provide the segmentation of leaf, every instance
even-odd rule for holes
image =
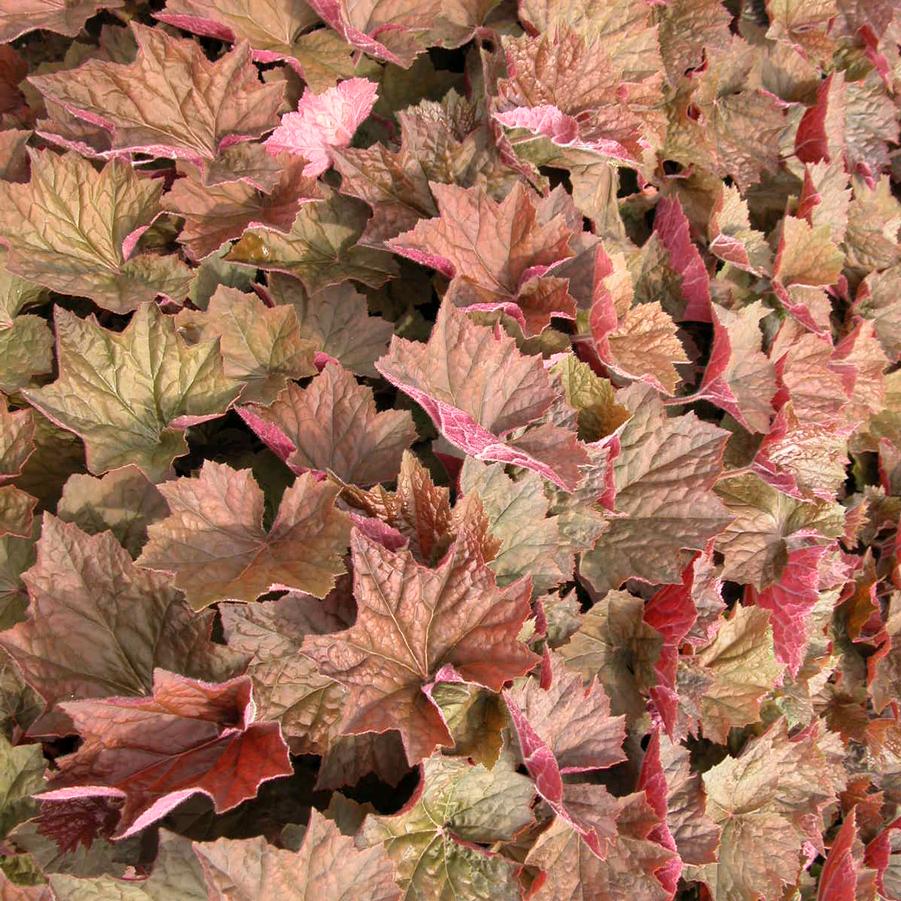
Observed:
[[[437,568],[430,570],[416,562],[409,550],[390,551],[357,529],[352,532],[351,545],[355,595],[358,605],[357,621],[350,629],[334,635],[306,637],[302,651],[316,661],[322,673],[342,683],[349,690],[341,726],[342,733],[383,732],[393,728],[401,733],[408,759],[413,764],[430,755],[436,746],[452,744],[452,738],[427,690],[432,682],[464,680],[498,691],[507,680],[527,672],[537,659],[516,636],[530,611],[528,583],[518,583],[501,592],[496,586],[495,578],[482,559],[477,537],[468,531],[458,536]]]
[[[30,818],[34,814],[36,806],[30,797],[42,787],[44,780],[45,761],[40,745],[22,745],[15,747],[9,743],[5,737],[0,734],[0,836],[6,837],[10,830],[18,823]]]
[[[153,670],[159,667],[194,678],[215,680],[229,677],[242,663],[240,656],[210,641],[212,615],[195,616],[166,578],[136,566],[109,531],[92,537],[74,526],[45,513],[41,537],[37,544],[37,562],[23,576],[30,600],[27,619],[0,635],[0,645],[12,656],[30,684],[43,697],[46,715],[41,722],[49,733],[67,725],[57,707],[62,700],[99,698],[115,695],[143,695],[150,690]]]
[[[509,129],[525,129],[531,139],[541,136],[549,140],[553,148],[546,156],[560,155],[565,160],[574,151],[633,165],[637,164],[645,147],[659,144],[664,122],[658,108],[663,76],[659,71],[649,74],[626,73],[612,46],[602,38],[588,38],[561,24],[553,32],[537,36],[503,37],[508,77],[497,82],[498,100],[494,118]]]
[[[631,415],[628,409],[617,402],[612,384],[607,380],[596,375],[589,365],[577,359],[575,355],[568,354],[551,369],[559,376],[567,404],[578,412],[579,436],[583,441],[594,442],[613,434]]]
[[[256,295],[243,293],[227,286],[220,286],[212,297],[205,312],[182,310],[175,319],[179,330],[193,345],[211,343],[218,338],[223,360],[223,372],[227,379],[243,384],[239,399],[243,403],[271,403],[292,380],[308,376],[317,372],[313,363],[313,347],[302,336],[296,314],[288,307],[268,308]]]
[[[344,496],[349,504],[384,522],[406,539],[408,549],[418,561],[433,564],[443,556],[450,544],[459,522],[451,508],[448,488],[436,486],[429,472],[411,451],[404,451],[394,493],[387,492],[380,484],[367,493],[356,490],[345,490]]]
[[[283,152],[303,157],[307,162],[302,175],[316,178],[332,166],[332,150],[349,146],[356,130],[369,115],[377,99],[377,85],[364,78],[353,78],[344,81],[320,94],[314,94],[309,88],[305,90],[296,110],[283,116],[279,125],[266,141],[267,150],[272,154]]]
[[[196,170],[188,171],[162,198],[161,205],[168,211],[184,218],[186,222],[178,238],[192,259],[201,260],[211,255],[226,242],[240,238],[246,229],[253,227],[269,228],[288,234],[302,204],[320,196],[315,181],[300,175],[304,165],[299,161],[288,162],[281,158],[285,164],[278,173],[278,179],[271,190],[263,191],[246,179],[225,182],[211,186],[203,184]]]
[[[316,346],[318,358],[334,359],[358,375],[376,377],[375,361],[386,352],[393,330],[392,324],[376,316],[369,316],[365,296],[356,291],[350,283],[344,283],[313,293],[306,292],[301,283],[295,279],[274,272],[269,278],[268,293],[276,304],[293,306],[299,320],[302,336]]]
[[[569,823],[596,855],[606,857],[608,844],[615,835],[616,802],[603,788],[579,783],[564,783],[563,775],[608,768],[624,760],[622,745],[626,735],[624,717],[610,716],[610,703],[604,691],[593,678],[586,688],[578,674],[567,670],[562,658],[550,654],[544,662],[541,683],[527,678],[516,683],[504,695],[525,766],[534,780],[538,791],[558,817]]]
[[[468,457],[464,463],[460,478],[460,487],[464,494],[476,493],[479,497],[487,515],[491,534],[502,543],[496,555],[489,565],[496,575],[500,586],[505,586],[524,576],[530,576],[535,594],[540,595],[571,578],[575,562],[561,536],[557,517],[548,516],[549,501],[545,494],[542,480],[535,473],[527,472],[517,481],[510,479],[501,464],[483,465]]]
[[[805,327],[816,333],[822,333],[828,330],[828,315],[821,314],[816,307],[810,309],[806,291],[810,289],[834,284],[841,273],[844,257],[840,250],[832,243],[829,226],[812,227],[805,220],[787,216],[783,221],[783,231],[776,255],[773,272],[773,285],[776,295],[789,312]]]
[[[323,598],[334,585],[336,577],[344,571],[340,559],[346,546],[349,527],[348,517],[333,507],[338,488],[329,483],[317,481],[309,474],[300,477],[285,491],[270,529],[263,528],[264,495],[249,470],[239,470],[207,460],[196,479],[180,479],[158,486],[169,506],[170,516],[148,528],[149,539],[139,559],[140,565],[173,573],[175,585],[183,590],[191,606],[198,610],[218,600],[231,598],[250,602],[269,591],[294,588]]]
[[[752,587],[746,592],[749,599],[758,606],[770,611],[777,659],[786,665],[792,676],[796,676],[804,660],[808,642],[808,625],[806,621],[820,597],[819,591],[820,579],[819,567],[827,548],[820,546],[798,548],[790,551],[779,579],[758,594]]]
[[[343,630],[353,621],[353,605],[349,590],[344,597],[340,586],[324,602],[296,592],[290,592],[277,600],[259,604],[223,603],[219,607],[228,646],[249,659],[247,674],[251,677],[259,718],[267,720],[277,720],[295,753],[325,753],[335,741],[345,695],[343,687],[332,679],[319,673],[314,662],[299,652],[304,638],[308,634],[322,635]]]
[[[689,362],[677,334],[677,327],[658,301],[632,306],[632,286],[622,256],[612,260],[599,244],[596,252],[592,304],[589,314],[592,348],[605,368],[627,379],[636,378],[667,394],[673,394],[681,378],[673,364]],[[611,278],[610,286],[604,281]]]
[[[276,723],[254,723],[250,680],[242,676],[217,685],[194,680],[158,669],[154,670],[152,697],[119,697],[67,702],[61,708],[73,721],[83,741],[77,751],[58,760],[59,765],[41,799],[48,802],[87,797],[109,797],[123,800],[114,838],[127,838],[163,817],[185,799],[199,793],[209,796],[216,811],[222,813],[255,796],[262,782],[292,773],[287,750]]]
[[[436,269],[452,280],[447,294],[453,303],[464,308],[522,308],[516,315],[533,335],[547,325],[551,313],[572,318],[575,312],[571,299],[558,298],[547,310],[547,301],[534,298],[534,279],[545,275],[556,264],[572,256],[569,243],[573,233],[567,218],[550,204],[552,198],[542,201],[518,182],[503,201],[496,203],[482,187],[462,188],[458,186],[433,183],[429,186],[438,206],[439,217],[418,221],[414,228],[387,242],[388,248],[415,261]],[[528,310],[537,304],[546,309],[544,314]],[[566,284],[553,288],[566,292]]]
[[[685,81],[672,102],[664,156],[683,163],[703,166],[719,177],[732,177],[743,192],[777,169],[780,156],[779,140],[785,124],[783,108],[776,97],[759,86],[750,75],[757,60],[755,47],[733,34],[729,41],[717,46],[706,46],[704,69],[689,81]]]
[[[266,63],[284,60],[295,65],[302,56],[303,37],[296,37],[317,23],[317,17],[303,0],[266,0],[262,5],[244,0],[168,0],[165,9],[154,17],[158,20],[184,30],[230,42],[246,41],[253,49],[254,60]]]
[[[33,565],[35,557],[34,545],[35,541],[34,532],[38,530],[33,525],[32,533],[23,539],[12,534],[0,537],[0,631],[10,628],[23,619],[28,603],[28,595],[21,577],[23,573]]]
[[[400,131],[400,146],[396,150],[379,143],[366,148],[348,148],[334,152],[334,166],[342,175],[341,191],[366,201],[373,208],[373,216],[366,228],[365,240],[375,246],[414,228],[420,219],[439,216],[439,210],[430,188],[431,182],[465,187],[481,185],[495,198],[505,195],[511,187],[513,173],[501,161],[489,129],[479,120],[477,106],[452,89],[438,102],[425,100],[396,113]]]
[[[72,116],[103,126],[110,134],[113,150],[139,151],[154,156],[183,159],[206,171],[223,149],[234,144],[258,138],[275,126],[283,97],[283,86],[277,83],[262,84],[251,60],[250,46],[243,43],[214,62],[209,61],[197,41],[172,38],[164,31],[135,23],[131,26],[139,47],[136,61],[125,65],[100,59],[89,60],[72,71],[35,76],[32,83],[44,97],[63,106]]]
[[[731,516],[711,489],[721,469],[721,461],[727,433],[696,418],[693,413],[668,419],[661,401],[647,386],[632,386],[617,397],[634,412],[620,434],[620,450],[613,463],[616,494],[616,514],[596,545],[581,558],[580,573],[599,594],[631,577],[653,582],[676,583],[680,581],[679,551],[686,548],[702,551],[707,541],[727,525]]]
[[[695,659],[707,679],[700,702],[701,720],[704,735],[713,741],[726,742],[731,727],[740,727],[757,721],[760,717],[760,704],[782,672],[782,667],[776,662],[768,613],[764,609],[753,607],[737,607],[732,617],[723,622],[712,642],[697,652]]]
[[[748,203],[743,198],[739,189],[732,185],[724,185],[711,212],[708,227],[708,250],[720,259],[752,274],[762,275],[771,271],[772,255],[763,233],[751,227]]]
[[[513,430],[528,426],[548,411],[555,401],[555,393],[540,360],[519,354],[512,339],[497,335],[490,329],[474,325],[466,315],[444,301],[427,345],[393,337],[389,353],[375,365],[379,372],[423,407],[447,439],[478,460],[516,464],[532,470],[569,491],[581,480],[580,466],[587,462],[587,454],[572,432],[552,424],[539,425],[516,438],[508,437]]]
[[[378,287],[396,273],[396,265],[387,253],[358,245],[368,217],[365,205],[356,200],[322,189],[326,199],[303,204],[289,232],[284,235],[265,229],[249,228],[226,256],[228,260],[259,268],[270,269],[291,274],[300,279],[306,289],[313,292],[353,279],[371,287]]]
[[[659,632],[643,620],[643,601],[629,593],[616,591],[608,594],[584,615],[580,627],[558,651],[569,667],[581,673],[586,680],[597,678],[609,698],[614,715],[624,715],[631,721],[641,716],[645,707],[644,696],[655,682],[655,665],[663,645],[663,640]]]
[[[540,901],[549,901],[562,897],[578,897],[581,892],[587,898],[609,901],[628,901],[635,898],[660,901],[670,898],[672,893],[663,886],[657,875],[673,860],[673,852],[648,838],[656,819],[642,792],[615,799],[619,810],[615,811],[619,832],[605,859],[601,860],[562,818],[556,818],[548,829],[539,836],[526,858],[526,864],[537,868],[543,873],[535,882],[537,887],[532,897]]]
[[[508,758],[502,757],[491,770],[479,765],[473,765],[464,759],[436,755],[423,762],[421,789],[410,805],[395,816],[369,816],[363,824],[358,844],[369,847],[382,845],[395,864],[397,882],[406,897],[465,897],[474,901],[517,901],[520,897],[513,862],[481,846],[510,839],[533,822],[531,806],[535,791],[529,779],[515,772]]]
[[[337,363],[329,363],[305,389],[291,383],[268,407],[255,404],[241,407],[239,412],[243,419],[274,452],[296,473],[311,471],[321,476],[330,471],[345,483],[367,486],[380,482],[393,481],[400,467],[402,454],[417,438],[410,412],[399,410],[377,412],[371,390],[358,383],[350,372]],[[278,307],[274,309],[290,312],[290,308]]]
[[[432,0],[411,7],[402,0],[368,0],[351,4],[343,0],[311,0],[310,5],[316,13],[348,43],[354,48],[380,60],[407,68],[426,46],[428,32],[443,8]]]
[[[211,901],[249,901],[261,897],[320,894],[332,901],[344,901],[364,897],[373,901],[394,901],[403,895],[394,881],[393,866],[380,847],[357,849],[352,838],[341,835],[335,823],[313,809],[299,852],[276,848],[261,837],[242,840],[222,838],[211,844],[194,843],[194,850],[202,866]]]
[[[0,397],[0,483],[4,483],[21,474],[24,465],[35,449],[34,439],[35,427],[33,412],[29,409],[9,410],[6,397]]]
[[[147,529],[150,524],[164,517],[168,510],[163,496],[137,467],[127,465],[98,478],[85,474],[73,474],[66,482],[56,513],[61,520],[75,524],[84,532],[94,535],[109,530],[126,550],[134,557],[138,555],[147,538]]]
[[[50,386],[23,392],[30,403],[57,424],[84,439],[89,470],[97,475],[126,464],[137,464],[153,482],[169,472],[173,459],[188,453],[183,428],[222,415],[239,391],[223,374],[218,342],[207,342],[191,347],[177,334],[174,319],[163,314],[155,304],[141,305],[123,332],[114,332],[101,327],[93,317],[83,320],[59,306],[55,311],[59,376]]]
[[[98,172],[88,161],[70,153],[60,156],[50,151],[30,151],[32,179],[26,185],[0,181],[0,238],[10,248],[5,265],[10,272],[57,292],[88,297],[103,308],[123,314],[162,294],[180,299],[186,295],[193,274],[177,257],[133,252],[142,233],[158,214],[162,182],[140,177],[130,165],[114,159]]]
[[[786,885],[794,884],[798,876],[801,846],[814,828],[819,838],[819,829],[809,823],[844,785],[845,778],[841,761],[841,746],[835,734],[821,735],[818,727],[789,739],[784,719],[779,720],[765,734],[751,741],[738,758],[727,758],[703,775],[708,797],[708,814],[723,828],[718,862],[704,868],[704,879],[715,901],[732,897],[763,898],[778,895]]]
[[[56,0],[1,0],[0,5],[0,43],[8,43],[28,32],[40,29],[51,31],[74,38],[81,30],[87,20],[93,16],[99,9],[117,9],[124,5],[123,0],[76,0],[61,6]]]
[[[766,433],[769,428],[777,385],[774,365],[761,350],[762,338],[759,324],[770,312],[758,301],[735,312],[715,304],[711,306],[714,337],[710,357],[697,395],[719,406],[750,431]]]

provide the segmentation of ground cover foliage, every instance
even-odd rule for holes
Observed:
[[[899,12],[891,0],[66,0],[0,0],[0,896],[4,899],[373,899],[851,901],[901,897],[901,538],[901,329],[898,176]]]

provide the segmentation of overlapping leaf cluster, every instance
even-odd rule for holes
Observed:
[[[502,899],[854,901],[901,897],[901,265],[897,189],[901,13],[887,0],[0,0],[0,896],[18,899]]]

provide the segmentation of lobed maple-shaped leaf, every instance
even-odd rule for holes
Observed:
[[[534,471],[563,488],[571,491],[581,480],[580,466],[587,463],[587,453],[572,431],[547,422],[511,438],[511,433],[536,421],[555,404],[556,394],[540,359],[522,355],[516,348],[513,339],[472,323],[466,314],[444,301],[427,344],[394,337],[388,354],[375,364],[381,374],[426,409],[441,433],[452,443],[479,460],[514,464]]]
[[[394,816],[369,816],[363,823],[357,846],[383,846],[396,867],[396,878],[405,898],[447,898],[456,896],[479,901],[518,901],[521,896],[514,862],[482,846],[511,839],[533,822],[531,803],[534,797],[534,787],[528,778],[516,772],[508,755],[502,756],[492,769],[470,763],[465,758],[436,755],[423,761],[420,787],[404,808]]]
[[[346,282],[314,293],[307,292],[298,280],[278,273],[271,273],[266,292],[276,304],[293,306],[299,320],[302,336],[314,344],[317,351],[317,360],[335,359],[357,375],[376,377],[375,362],[387,349],[393,330],[392,324],[379,317],[369,315],[366,298]]]
[[[417,55],[425,50],[430,31],[444,8],[434,0],[426,0],[413,6],[403,0],[364,0],[352,3],[347,0],[308,0],[309,4],[319,17],[338,33],[344,40],[357,50],[383,61],[407,68],[412,64]]]
[[[360,897],[372,901],[399,901],[403,894],[394,879],[394,867],[381,846],[358,849],[352,837],[341,834],[336,824],[313,808],[299,851],[275,848],[260,836],[248,839],[219,838],[215,843],[194,843],[193,848],[201,864],[210,901],[246,901],[266,897],[319,896],[330,901],[351,901]]]
[[[21,312],[44,302],[46,293],[40,286],[11,274],[6,268],[8,253],[5,248],[0,251],[0,355],[0,390],[9,395],[31,384],[36,376],[51,373],[53,358],[52,350],[53,337],[45,320],[41,316]]]
[[[397,476],[403,452],[416,440],[416,432],[410,413],[401,409],[377,412],[371,389],[359,384],[350,372],[337,363],[328,363],[314,380],[303,390],[292,383],[268,406],[252,404],[238,408],[241,417],[272,450],[296,473],[311,471],[315,474],[333,473],[345,483],[364,486],[393,480]]]
[[[334,166],[342,175],[341,190],[365,201],[373,208],[373,216],[367,226],[363,240],[376,246],[413,228],[420,219],[439,216],[439,211],[430,188],[431,183],[454,184],[464,187],[482,184],[494,198],[508,193],[514,173],[500,159],[491,132],[479,118],[477,106],[452,89],[438,102],[425,100],[396,114],[400,130],[400,146],[396,149],[379,143],[366,148],[347,148],[334,153]]]
[[[308,474],[301,476],[285,491],[270,529],[263,527],[264,496],[249,470],[236,470],[227,465],[205,460],[197,478],[183,478],[158,485],[171,511],[167,518],[148,527],[149,539],[139,559],[139,565],[173,573],[175,585],[183,590],[190,604],[197,610],[221,599],[252,601],[271,590],[297,589],[323,598],[334,585],[336,577],[343,572],[341,557],[347,545],[349,519],[333,506],[339,489]]]
[[[135,466],[128,465],[112,471],[99,478],[86,474],[77,473],[70,476],[63,487],[62,495],[57,506],[56,515],[65,522],[73,523],[89,534],[96,534],[110,530],[122,546],[134,557],[138,555],[147,537],[148,524],[165,517],[168,511],[164,498],[154,484]]]
[[[731,517],[712,489],[720,472],[727,433],[691,414],[668,418],[661,399],[648,386],[632,385],[617,398],[632,410],[632,418],[623,426],[619,438],[620,450],[613,463],[617,515],[592,549],[583,555],[579,572],[599,594],[631,577],[653,582],[678,583],[681,577],[680,550],[685,549],[703,550],[708,540],[721,531]]]
[[[827,333],[829,326],[829,306],[823,297],[822,288],[834,284],[842,271],[844,256],[832,241],[829,227],[824,225],[813,227],[804,219],[788,216],[783,221],[783,229],[773,267],[773,286],[775,294],[787,311],[805,327],[818,334]]]
[[[345,694],[343,687],[332,679],[319,673],[315,663],[299,651],[307,634],[323,635],[347,628],[353,622],[354,608],[348,576],[344,576],[324,602],[297,592],[290,592],[276,601],[253,604],[222,603],[219,608],[228,646],[249,658],[247,673],[252,679],[258,714],[261,719],[279,721],[294,753],[325,753],[334,742]]]
[[[24,34],[36,30],[46,30],[74,38],[81,30],[88,19],[101,9],[116,9],[124,6],[124,0],[71,0],[62,4],[55,0],[0,0],[0,43],[4,44],[12,41]]]
[[[84,440],[88,469],[96,475],[126,464],[136,464],[154,481],[166,476],[174,459],[188,452],[183,428],[222,415],[241,390],[224,375],[217,341],[190,346],[178,335],[174,318],[165,315],[156,304],[143,304],[122,332],[114,332],[99,325],[94,317],[83,320],[58,305],[54,310],[59,378],[48,386],[22,392],[30,403],[54,423],[79,435]]]
[[[300,35],[317,23],[317,17],[304,0],[265,0],[261,3],[253,0],[168,0],[163,11],[154,15],[159,21],[198,34],[229,42],[246,41],[253,49],[253,56],[256,61],[267,63],[284,60],[296,65],[303,41]]]
[[[313,292],[351,279],[372,287],[378,287],[396,273],[396,264],[388,253],[357,244],[369,215],[366,205],[355,199],[331,192],[322,185],[324,199],[303,204],[290,230],[284,235],[270,229],[250,228],[233,247],[226,259],[249,266],[289,273],[300,279],[306,289]]]
[[[504,586],[524,576],[530,577],[535,595],[541,595],[571,578],[574,565],[573,553],[562,538],[558,517],[548,516],[550,504],[541,478],[529,471],[515,481],[506,475],[501,464],[484,465],[468,457],[460,473],[460,488],[464,494],[477,493],[486,514],[492,536],[500,541],[500,547],[489,565],[498,577],[498,584]]]
[[[775,172],[779,164],[780,154],[779,140],[785,125],[783,106],[777,97],[762,87],[752,74],[757,63],[757,47],[732,34],[729,40],[717,46],[706,46],[704,66],[691,78],[683,81],[671,104],[664,156],[686,164],[702,166],[720,177],[731,176],[743,192],[762,179],[763,174]]]
[[[216,252],[225,242],[240,238],[246,229],[253,227],[271,228],[286,234],[290,231],[301,205],[320,196],[315,180],[302,176],[303,161],[289,161],[282,157],[279,161],[285,164],[277,171],[277,180],[271,189],[264,191],[246,179],[229,181],[210,186],[203,183],[196,170],[189,170],[184,177],[177,179],[170,191],[164,195],[161,205],[168,211],[182,217],[186,220],[178,239],[192,259],[201,260]]]
[[[634,721],[644,713],[646,695],[655,682],[655,667],[663,646],[663,636],[643,619],[644,605],[640,599],[624,591],[614,591],[609,593],[584,615],[578,629],[558,651],[571,669],[579,671],[586,680],[597,678],[610,700],[614,712]]]
[[[0,181],[0,240],[10,249],[4,265],[12,273],[61,293],[90,297],[99,306],[123,314],[162,294],[180,300],[186,295],[193,273],[176,257],[133,252],[140,236],[158,214],[162,181],[140,177],[130,165],[114,159],[98,170],[88,161],[76,155],[30,150],[31,179],[26,185]]]
[[[419,220],[413,228],[386,243],[390,249],[417,262],[430,266],[451,279],[447,299],[459,307],[484,310],[501,309],[518,320],[527,334],[536,334],[549,324],[552,315],[574,318],[575,308],[564,281],[540,278],[559,263],[573,255],[569,245],[574,233],[569,217],[554,205],[552,197],[542,201],[520,181],[499,204],[479,185],[468,188],[436,183],[429,184],[440,212],[437,218]]]
[[[59,765],[41,799],[48,802],[97,797],[123,799],[114,838],[126,838],[153,824],[194,794],[208,795],[217,813],[228,811],[247,799],[255,797],[262,782],[292,774],[288,752],[277,723],[255,723],[250,680],[244,675],[216,685],[155,669],[151,697],[118,697],[62,703],[61,709],[70,717],[83,741],[77,751],[57,760]]]
[[[589,312],[589,325],[591,332],[591,349],[607,369],[625,378],[636,378],[667,394],[674,393],[680,379],[674,364],[688,362],[674,322],[658,301],[632,306],[633,296],[631,281],[622,256],[617,254],[615,262],[599,244],[596,250],[591,308]]]
[[[302,337],[299,322],[291,307],[268,307],[256,296],[223,285],[218,288],[210,300],[205,312],[184,309],[176,316],[176,323],[182,335],[189,338],[192,344],[211,342],[218,338],[222,356],[224,376],[241,385],[240,402],[270,404],[291,380],[315,374],[313,345]]]
[[[558,816],[537,839],[527,854],[526,864],[542,871],[533,885],[531,897],[539,901],[556,901],[561,898],[585,898],[594,901],[631,901],[638,898],[648,901],[666,901],[672,897],[672,891],[661,882],[661,877],[672,864],[675,853],[649,837],[659,821],[642,791],[613,799],[617,833],[604,859],[599,858],[568,823]]]
[[[503,693],[524,762],[541,796],[558,816],[568,822],[598,857],[605,858],[608,843],[615,835],[615,801],[598,787],[577,783],[564,783],[563,775],[608,768],[624,760],[625,717],[611,717],[608,696],[593,678],[586,686],[580,675],[567,669],[563,659],[551,653],[543,664],[541,682],[527,677]]]
[[[708,363],[697,396],[717,405],[750,431],[766,433],[770,425],[777,385],[774,365],[761,350],[762,339],[760,322],[769,312],[759,300],[736,311],[729,310],[717,304],[712,304],[713,342]]]
[[[264,143],[271,154],[283,152],[302,157],[307,161],[302,174],[309,177],[317,177],[330,168],[332,161],[332,150],[348,147],[356,130],[369,115],[377,99],[377,85],[364,78],[353,78],[344,81],[320,94],[313,93],[309,88],[304,91],[296,110],[283,116],[279,125]]]
[[[205,171],[226,147],[258,138],[276,126],[285,87],[277,82],[261,83],[247,44],[239,45],[214,62],[209,60],[198,42],[170,37],[164,30],[135,23],[131,26],[138,45],[137,59],[128,65],[95,58],[70,71],[34,76],[31,82],[41,94],[78,118],[104,128],[110,133],[112,149],[187,160]]]
[[[531,140],[542,138],[551,142],[546,157],[561,156],[565,162],[574,151],[579,159],[587,155],[634,165],[639,161],[645,148],[660,143],[664,122],[659,105],[663,78],[660,70],[648,73],[625,72],[615,47],[602,37],[586,37],[566,24],[539,36],[503,37],[503,48],[506,58],[507,78],[499,80],[493,118],[509,129],[524,129]],[[520,143],[514,134],[514,147]]]
[[[210,641],[212,615],[194,615],[167,578],[138,567],[109,531],[91,537],[76,526],[45,513],[41,537],[37,545],[37,562],[22,577],[29,594],[28,618],[0,635],[0,644],[16,662],[29,684],[41,695],[47,715],[35,729],[65,730],[66,722],[59,714],[59,702],[119,695],[143,695],[150,690],[154,668],[160,667],[196,678],[213,680],[227,677],[242,665],[243,657]]]
[[[435,682],[465,680],[498,692],[506,681],[529,671],[537,659],[516,636],[530,612],[528,581],[498,590],[494,575],[482,559],[480,536],[469,530],[460,533],[436,569],[424,568],[407,549],[392,551],[356,528],[351,537],[354,593],[358,606],[356,623],[348,630],[334,635],[306,637],[302,651],[316,661],[322,673],[342,683],[349,690],[341,726],[342,733],[400,731],[411,764],[429,756],[436,747],[454,742],[427,688]]]
[[[794,885],[799,873],[802,844],[809,840],[816,846],[820,841],[819,813],[844,786],[845,778],[840,739],[833,733],[823,734],[819,723],[789,739],[785,720],[781,719],[762,735],[750,741],[737,758],[729,757],[704,773],[708,814],[723,829],[717,862],[701,868],[700,872],[715,901],[735,898],[761,899],[778,896],[786,885]]]
[[[758,607],[738,607],[730,618],[723,621],[713,641],[698,651],[693,661],[699,669],[686,674],[698,676],[700,684],[699,713],[703,734],[715,742],[726,742],[730,729],[759,721],[761,703],[782,673],[782,666],[776,661],[768,612]]]

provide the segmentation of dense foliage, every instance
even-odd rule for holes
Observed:
[[[252,899],[628,901],[901,898],[901,279],[898,130],[900,12],[893,0],[515,0],[511,0],[0,0],[0,898],[50,901]]]

